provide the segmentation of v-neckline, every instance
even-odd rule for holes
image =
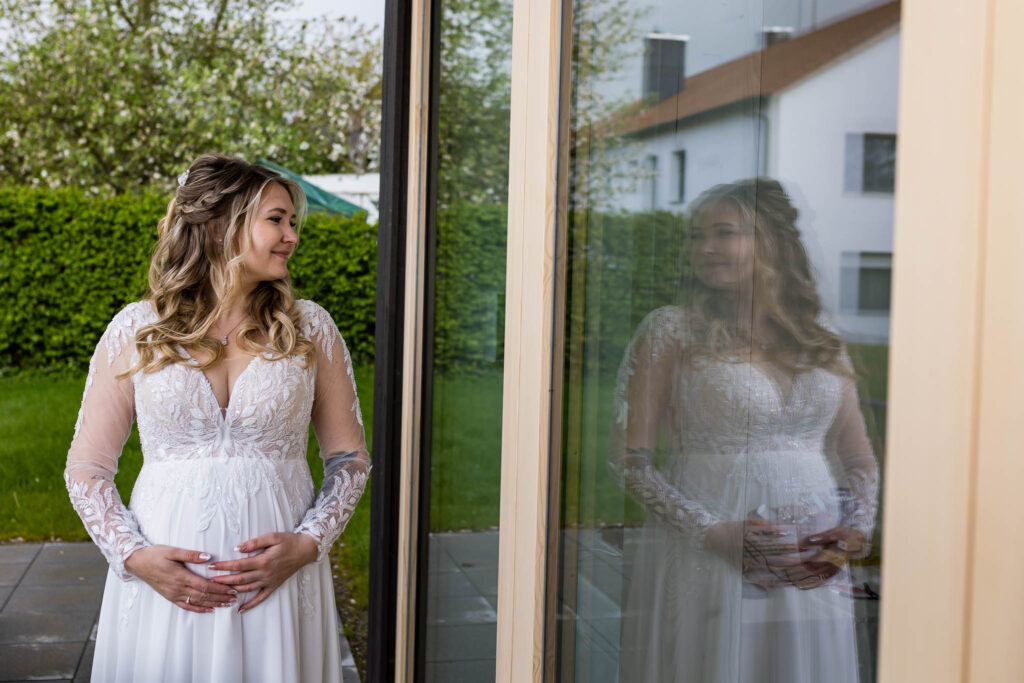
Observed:
[[[782,388],[777,378],[760,366],[760,361],[750,361],[750,365],[770,383],[782,409],[788,407],[796,388],[796,384],[802,372],[798,371],[794,372],[789,387],[788,393],[783,393]]]
[[[248,372],[258,358],[260,358],[260,354],[253,355],[246,365],[236,378],[234,383],[228,389],[227,406],[221,406],[214,390],[211,382],[205,372],[197,367],[198,361],[187,350],[183,349],[184,353],[192,364],[194,369],[198,371],[206,388],[208,397],[217,408],[222,423],[228,420],[230,412],[239,383]]]

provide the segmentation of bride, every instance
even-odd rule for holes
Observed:
[[[700,683],[858,681],[853,602],[837,589],[848,577],[846,561],[868,555],[877,505],[878,471],[858,405],[853,371],[841,339],[824,319],[805,251],[795,225],[797,214],[780,184],[767,178],[717,186],[701,196],[691,214],[691,258],[697,281],[688,305],[656,309],[645,318],[628,348],[619,372],[610,453],[610,467],[631,496],[647,508],[647,521],[627,548],[628,579],[621,632],[620,679],[624,681],[682,681]]]
[[[338,625],[328,551],[352,514],[368,479],[369,460],[348,350],[330,315],[316,303],[293,299],[286,263],[297,244],[304,199],[299,186],[266,169],[222,155],[202,155],[179,177],[179,186],[159,226],[146,299],[125,306],[109,324],[93,355],[65,474],[70,499],[110,564],[98,626],[92,681],[339,681],[341,677]],[[145,460],[126,508],[114,485],[117,461],[135,418]],[[324,464],[323,486],[315,493],[306,459],[309,421],[314,425]]]

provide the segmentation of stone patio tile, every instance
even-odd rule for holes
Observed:
[[[474,569],[468,569],[464,570],[464,574],[482,595],[497,595],[498,589],[498,569],[496,565],[494,568]]]
[[[445,662],[466,661],[494,657],[496,644],[496,624],[471,624],[473,625],[434,626],[427,630],[426,656],[427,662]]]
[[[79,663],[74,681],[74,683],[90,683],[91,677],[91,673],[95,648],[95,641],[87,643]]]
[[[17,584],[24,574],[30,563],[29,562],[12,562],[0,563],[0,585],[5,586],[13,586]]]
[[[95,615],[99,609],[102,597],[102,590],[93,583],[79,582],[73,585],[64,586],[58,585],[19,585],[4,607],[2,614],[17,613],[52,614],[63,614],[71,612],[86,612]]]
[[[468,533],[446,533],[434,535],[458,566],[465,568],[497,568],[498,562],[498,531],[493,531]]]
[[[84,646],[83,642],[71,643],[26,644],[14,645],[0,645],[0,681],[13,681],[29,679],[36,680],[72,680]]]
[[[463,572],[443,572],[434,574],[428,574],[428,583],[427,587],[428,595],[441,597],[458,596],[474,596],[479,595],[479,591]]]
[[[342,667],[342,683],[360,683],[360,679],[358,673],[357,667]],[[86,680],[84,683],[88,683]]]
[[[82,554],[76,554],[69,557],[52,556],[43,556],[48,549],[44,548],[40,555],[25,574],[21,581],[22,585],[32,586],[39,585],[77,585],[81,583],[102,585],[105,581],[108,567],[105,559]]]
[[[427,663],[425,669],[425,678],[427,683],[480,683],[494,680],[496,664],[495,659],[487,659],[457,662],[435,662]]]
[[[42,544],[34,543],[0,545],[0,563],[16,562],[25,563],[31,562],[42,546]]]
[[[11,594],[14,590],[16,586],[0,586],[0,610],[2,610],[6,602]]]
[[[441,597],[430,595],[428,599],[426,622],[431,625],[452,625],[482,623],[496,623],[497,615],[493,606],[482,596],[453,596]]]
[[[8,613],[0,614],[0,643],[41,643],[86,642],[96,616],[94,612],[72,612],[63,614],[30,614]]]

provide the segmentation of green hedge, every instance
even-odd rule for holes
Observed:
[[[83,369],[106,323],[125,303],[143,297],[150,252],[156,240],[156,223],[165,211],[166,196],[151,194],[90,198],[77,190],[0,187],[0,295],[5,303],[0,320],[0,372],[16,369]],[[573,263],[569,294],[570,333],[583,334],[587,343],[599,345],[602,363],[616,364],[640,318],[652,309],[677,300],[686,267],[681,254],[684,230],[680,216],[664,212],[625,214],[575,212],[570,215],[568,250]],[[503,357],[506,236],[506,205],[460,203],[438,212],[434,352],[436,370],[500,367]],[[316,213],[308,217],[290,267],[298,296],[315,300],[331,312],[347,340],[357,363],[373,362],[377,227],[366,223],[363,214],[350,218]]]
[[[15,369],[84,369],[106,324],[124,304],[144,296],[149,257],[156,238],[156,224],[165,212],[167,197],[153,194],[90,198],[75,189],[57,190],[0,186],[0,296],[5,304],[0,319],[0,372]],[[366,224],[363,213],[351,218],[314,214],[308,218],[291,267],[298,295],[317,301],[332,313],[358,362],[372,361],[375,306],[376,257],[376,226]]]

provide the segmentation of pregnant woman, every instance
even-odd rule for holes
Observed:
[[[341,677],[338,625],[328,551],[352,514],[368,479],[369,460],[348,350],[330,315],[315,302],[294,300],[286,263],[297,245],[304,200],[300,187],[270,171],[230,157],[204,154],[179,178],[177,191],[158,227],[146,299],[125,306],[109,324],[93,355],[65,475],[71,501],[110,564],[98,626],[92,681],[339,681]],[[145,461],[126,508],[113,484],[118,458],[136,418]],[[309,424],[312,420],[325,467],[322,487],[315,493],[306,459]]]
[[[620,680],[648,682],[783,683],[854,682],[858,680],[853,604],[835,585],[847,578],[846,560],[868,554],[877,505],[878,471],[859,408],[853,372],[841,339],[825,320],[796,223],[797,213],[779,183],[767,178],[714,187],[697,201],[691,215],[691,259],[696,279],[687,304],[656,309],[645,318],[625,354],[617,385],[609,465],[627,491],[648,510],[647,521],[627,549],[628,583],[621,633]]]

